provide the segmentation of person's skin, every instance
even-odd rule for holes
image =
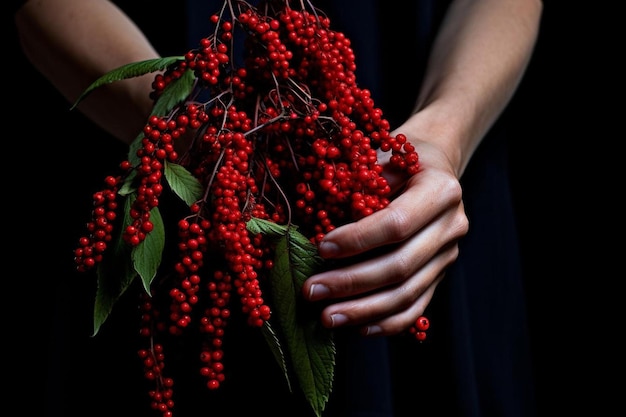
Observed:
[[[356,222],[342,226],[327,234],[318,249],[323,258],[346,258],[386,246],[384,255],[368,257],[344,267],[311,276],[304,283],[303,294],[308,300],[328,303],[321,315],[322,324],[329,327],[357,325],[365,335],[391,335],[404,331],[424,312],[447,268],[458,256],[458,241],[469,231],[469,222],[464,210],[462,190],[459,181],[475,149],[512,97],[527,66],[538,34],[542,7],[542,0],[455,0],[451,5],[437,38],[413,115],[392,133],[404,133],[415,147],[420,159],[421,171],[407,180],[388,175],[389,180],[398,192],[388,207]],[[157,53],[137,27],[108,0],[29,0],[16,14],[15,19],[25,54],[71,103],[98,77],[123,64],[158,57]],[[145,124],[151,105],[148,95],[153,76],[122,81],[100,88],[77,107],[103,128],[124,142],[130,143]]]

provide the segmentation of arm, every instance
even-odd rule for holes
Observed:
[[[541,8],[541,0],[485,0],[481,1],[461,0],[452,4],[436,40],[414,115],[398,129],[416,137],[430,137],[450,158],[456,173],[460,177],[478,144],[508,103],[519,83],[530,59],[538,33]]]
[[[15,21],[24,53],[32,63],[72,104],[90,84],[105,73],[127,63],[159,57],[157,53],[143,34],[128,17],[111,2],[104,0],[29,0],[16,12]],[[101,127],[122,141],[130,143],[140,131],[153,105],[149,95],[154,75],[149,75],[113,83],[96,90],[77,107]]]
[[[423,313],[446,269],[458,256],[458,240],[468,232],[468,220],[465,214],[459,180],[477,146],[508,103],[517,87],[531,56],[538,32],[542,5],[539,0],[458,0],[451,4],[434,45],[414,114],[393,133],[404,133],[415,146],[423,169],[404,184],[399,184],[400,179],[389,177],[396,187],[404,186],[404,191],[385,209],[354,223],[343,226],[329,233],[320,245],[320,254],[326,258],[343,258],[384,246],[390,248],[384,255],[309,277],[303,287],[303,295],[311,301],[326,300],[331,302],[322,313],[322,322],[327,326],[360,325],[364,334],[395,334],[407,328]]]

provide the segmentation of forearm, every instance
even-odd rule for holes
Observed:
[[[30,0],[14,15],[24,53],[31,62],[72,104],[90,84],[103,74],[124,64],[158,57],[157,53],[136,25],[112,3],[105,0]],[[150,111],[151,103],[149,96],[153,74],[110,84],[97,89],[81,102],[78,108],[97,124],[119,139],[129,143],[138,134]]]
[[[453,2],[435,42],[414,115],[398,129],[411,137],[433,141],[448,155],[460,178],[478,144],[508,103],[517,87],[528,64],[537,37],[542,6],[540,0],[461,0]]]

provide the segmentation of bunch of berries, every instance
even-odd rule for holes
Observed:
[[[141,301],[141,334],[150,342],[140,352],[147,378],[155,382],[155,389],[150,393],[154,409],[169,417],[174,409],[173,381],[164,375],[164,346],[156,341],[160,334],[182,336],[192,327],[206,337],[200,352],[201,371],[209,389],[218,388],[224,379],[222,340],[231,313],[232,297],[237,299],[249,325],[259,327],[270,319],[272,309],[263,294],[263,281],[273,266],[273,247],[262,234],[252,234],[245,225],[252,218],[293,225],[315,245],[334,228],[369,215],[388,206],[390,190],[379,163],[379,152],[391,152],[389,164],[411,176],[419,171],[418,154],[403,134],[391,136],[389,124],[367,90],[356,85],[355,56],[349,39],[342,33],[331,29],[330,20],[319,10],[289,0],[261,1],[256,8],[244,1],[226,0],[220,12],[210,17],[210,35],[154,79],[152,96],[156,102],[178,81],[192,73],[194,86],[189,95],[163,116],[151,115],[144,128],[134,156],[121,164],[122,175],[106,178],[104,189],[94,194],[94,207],[87,235],[81,238],[74,255],[78,270],[87,271],[98,265],[116,240],[137,248],[155,228],[155,210],[171,187],[166,178],[167,167],[187,170],[198,182],[203,190],[177,223],[177,259],[162,279],[155,279]],[[121,209],[126,209],[126,218],[119,233],[116,228],[121,222]],[[244,48],[241,63],[236,60],[238,47]],[[416,337],[423,341],[423,322]],[[120,200],[132,196],[124,206]]]

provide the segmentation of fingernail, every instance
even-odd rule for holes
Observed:
[[[366,336],[370,336],[378,334],[382,332],[382,328],[379,326],[375,325],[371,325],[366,328],[365,334]]]
[[[339,254],[340,250],[339,246],[335,243],[330,241],[322,241],[319,245],[319,251],[320,255],[324,258],[331,258]]]
[[[314,284],[310,286],[309,297],[310,301],[314,301],[326,298],[330,293],[330,291],[328,287],[324,285],[320,284]]]
[[[342,325],[348,322],[348,317],[342,314],[333,314],[330,316],[331,322],[331,327],[337,327]]]

